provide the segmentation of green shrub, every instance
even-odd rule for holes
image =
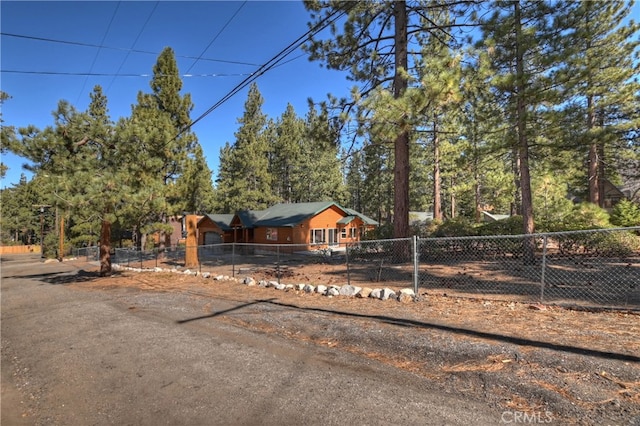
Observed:
[[[611,215],[611,224],[622,227],[629,227],[640,226],[640,207],[635,203],[625,199],[616,204],[613,209]]]
[[[478,229],[478,234],[487,236],[494,235],[518,235],[523,234],[523,216],[517,215],[499,221],[483,223]]]
[[[432,237],[449,237],[472,236],[478,235],[476,227],[469,219],[462,217],[447,220],[440,224],[433,233]]]

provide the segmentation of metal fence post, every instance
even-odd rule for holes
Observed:
[[[278,284],[280,284],[280,245],[278,245],[276,246],[277,252],[276,270],[277,280]]]
[[[547,235],[543,235],[543,247],[542,256],[541,269],[542,267],[541,274],[541,285],[540,302],[544,301],[545,279],[546,260],[547,244]]]
[[[350,278],[350,272],[349,253],[349,244],[346,244],[345,247],[345,255],[347,271],[347,284],[350,285],[351,285]]]
[[[235,277],[235,242],[233,242],[232,245],[232,258],[231,256],[232,264],[232,277]]]
[[[416,295],[418,294],[419,269],[418,238],[415,234],[412,239],[413,245],[413,288]]]

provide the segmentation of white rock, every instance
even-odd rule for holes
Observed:
[[[292,284],[287,284],[285,287],[285,291],[289,291],[294,289],[294,285]]]
[[[395,298],[397,297],[395,292],[392,290],[388,288],[384,288],[382,291],[380,299],[383,300],[387,300],[390,298]]]
[[[301,291],[303,291],[305,286],[305,284],[298,284],[295,286],[296,290]]]
[[[242,281],[243,284],[245,285],[252,286],[256,284],[255,280],[251,277],[245,277]]]
[[[340,293],[338,289],[332,286],[332,287],[329,288],[326,293],[328,297],[329,296],[338,296]]]
[[[315,287],[313,285],[307,284],[305,286],[304,284],[303,291],[305,291],[307,293],[313,293],[315,289]]]
[[[405,303],[411,302],[415,300],[415,292],[411,289],[402,289],[398,295],[396,299],[400,302]]]
[[[381,299],[382,291],[382,289],[376,289],[372,290],[369,296],[369,297],[379,299]]]
[[[345,285],[340,288],[339,293],[342,296],[354,296],[360,292],[362,288],[355,286],[349,285]]]
[[[320,294],[323,295],[326,293],[327,289],[327,287],[323,285],[318,285],[315,291]]]
[[[273,281],[273,280],[268,282],[267,287],[274,287],[274,288],[278,286],[279,285],[278,281]]]
[[[284,290],[286,287],[286,285],[281,283],[282,284],[279,284],[275,283],[277,284],[273,287],[277,290]]]
[[[365,287],[366,288],[362,288],[356,295],[356,297],[362,298],[366,298],[370,296],[370,295],[373,290],[371,288]]]
[[[211,274],[208,272],[204,272],[203,274],[202,272],[202,277],[206,279],[209,278],[210,278]]]

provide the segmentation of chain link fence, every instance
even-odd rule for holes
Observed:
[[[419,286],[426,289],[436,290],[446,294],[532,302],[549,302],[561,304],[631,308],[640,309],[640,228],[626,228],[541,234],[529,236],[511,236],[423,239],[419,240],[420,265]],[[533,257],[525,255],[528,242],[533,242]]]
[[[198,265],[189,269],[202,273],[207,272],[215,276],[246,277],[288,284],[339,285],[349,284],[361,287],[411,287],[417,292],[486,299],[632,309],[640,309],[640,227],[526,235],[431,238],[412,238],[366,241],[345,245],[247,244],[233,243],[197,246]],[[185,247],[175,247],[159,251],[138,251],[130,249],[116,249],[111,261],[124,266],[147,268],[185,269]],[[97,247],[78,249],[78,255],[97,260]]]

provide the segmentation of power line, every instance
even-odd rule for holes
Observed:
[[[133,73],[124,74],[116,73],[98,73],[76,72],[39,71],[12,70],[0,69],[0,73],[22,74],[43,75],[79,76],[88,76],[111,77],[153,77],[155,74],[143,73],[139,74]],[[182,74],[181,77],[189,78],[192,77],[221,77],[244,76],[249,76],[254,73],[211,73],[205,74]],[[155,75],[158,77],[162,77],[162,75]]]
[[[158,7],[159,1],[156,1],[152,9],[142,27],[132,44],[130,49],[133,49],[146,28],[146,27],[154,13],[157,7]],[[120,73],[121,69],[128,58],[131,52],[132,51],[128,51],[117,70],[116,74]],[[114,81],[116,76],[114,76],[108,86],[105,92],[107,95]]]
[[[0,35],[9,37],[33,40],[45,42],[64,44],[102,49],[123,51],[133,53],[149,54],[158,56],[159,52],[148,51],[144,50],[123,48],[85,43],[72,41],[68,41],[49,38],[45,38],[11,33],[0,32]],[[196,59],[200,61],[218,62],[223,63],[239,65],[244,65],[256,67],[260,66],[259,64],[246,62],[216,59],[181,55],[176,55],[176,57],[186,59]]]
[[[347,10],[339,12],[334,10],[311,29],[283,49],[267,62],[259,67],[252,75],[246,78],[218,101],[178,133],[172,140],[176,139],[182,134],[190,129],[196,124],[236,94],[263,74],[273,68],[287,56],[297,49],[310,37],[323,30],[348,12],[357,2],[354,2]]]
[[[122,2],[118,2],[103,36],[101,41],[101,45],[103,44],[111,28],[116,15],[121,3]],[[101,49],[98,49],[95,55],[89,70],[89,74],[92,72],[98,57],[100,53]],[[81,97],[84,92],[88,78],[88,76],[86,76],[76,102],[77,105]]]
[[[205,48],[188,69],[185,73],[189,73],[196,64],[213,43],[233,20],[243,7],[246,5],[247,1],[245,0],[235,12],[227,21],[223,27],[222,27]]]

